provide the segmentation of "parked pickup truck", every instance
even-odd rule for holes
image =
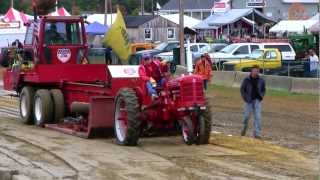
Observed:
[[[247,57],[246,58],[228,62],[223,63],[223,69],[226,71],[242,71],[247,72],[251,70],[251,69],[254,65],[258,65],[260,68],[266,70],[264,71],[280,69],[282,65],[282,57],[281,52],[277,49],[273,49],[269,48],[267,49],[259,49],[255,50]]]

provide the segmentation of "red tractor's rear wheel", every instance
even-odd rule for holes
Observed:
[[[115,124],[114,128],[116,139],[118,144],[123,145],[133,146],[137,145],[138,139],[139,139],[140,129],[140,125],[141,123],[139,119],[140,107],[136,93],[132,89],[126,88],[121,90],[116,98],[115,105]]]
[[[28,86],[25,86],[22,90],[20,94],[19,103],[20,101],[19,109],[20,107],[20,115],[23,123],[28,124],[32,124],[33,122],[34,114],[33,116],[34,93],[35,95],[34,89]]]

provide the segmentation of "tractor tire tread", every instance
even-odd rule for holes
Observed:
[[[30,124],[31,125],[33,123],[34,115],[33,113],[34,101],[35,90],[31,87],[29,86],[25,86],[20,93],[19,106],[20,111],[20,115],[22,122],[26,124]],[[26,94],[27,98],[27,114],[24,118],[21,111],[21,98],[23,94]]]
[[[65,115],[65,109],[64,98],[63,94],[60,89],[51,89],[50,91],[53,103],[53,123],[57,123],[61,122],[61,120]]]
[[[36,92],[35,96],[35,100],[38,95],[41,99],[43,107],[42,112],[42,118],[41,122],[37,123],[37,121],[35,121],[35,124],[43,128],[44,124],[52,122],[53,112],[53,104],[50,91],[46,89],[40,89]]]
[[[139,115],[140,107],[137,95],[136,95],[135,91],[129,88],[125,88],[121,90],[118,96],[123,98],[126,104],[128,116],[128,124],[127,135],[124,141],[124,143],[118,143],[122,145],[132,146],[136,146],[137,145],[140,133],[140,129],[141,123],[139,119]]]
[[[209,142],[212,126],[212,119],[211,106],[208,99],[206,99],[206,109],[202,112],[201,117],[202,115],[202,122],[200,122],[200,127],[202,123],[202,127],[203,126],[200,130],[199,135],[197,140],[197,144],[200,145],[204,144],[208,144]]]

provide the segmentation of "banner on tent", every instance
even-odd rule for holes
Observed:
[[[20,27],[20,22],[0,22],[0,29],[19,29]]]
[[[246,2],[248,8],[262,8],[266,6],[266,1],[264,0],[247,0],[247,4]]]
[[[210,13],[212,14],[213,12],[216,13],[224,13],[230,10],[231,8],[231,0],[215,0],[214,3],[214,5],[211,11],[214,11]]]

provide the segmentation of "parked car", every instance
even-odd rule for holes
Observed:
[[[192,54],[193,60],[194,60],[196,56],[194,55],[199,54],[200,54],[201,49],[210,45],[206,43],[190,43],[190,50]],[[171,52],[167,52],[161,53],[157,55],[156,56],[168,61],[172,61],[173,59],[173,51],[169,51]],[[185,43],[185,47],[187,46]]]
[[[245,58],[249,56],[254,50],[263,48],[262,45],[263,44],[253,43],[234,43],[236,44],[231,44],[222,49],[218,52],[213,54],[212,56],[216,64],[217,63],[222,63],[228,61],[237,60],[240,58]]]
[[[134,53],[145,50],[149,50],[155,48],[155,45],[151,43],[134,43],[132,44],[131,45],[132,53]]]
[[[223,69],[226,71],[240,71],[249,72],[253,66],[257,65],[262,69],[266,71],[274,70],[276,69],[280,69],[282,65],[282,57],[281,53],[278,49],[274,48],[267,48],[265,49],[261,49],[255,50],[250,54],[248,58],[234,61],[226,62],[223,65]]]
[[[227,46],[229,44],[223,43],[211,43],[213,44],[209,44],[203,47],[197,52],[196,51],[193,55],[195,60],[196,59],[200,58],[203,54],[207,53],[209,54],[211,59],[214,59],[213,54],[218,52]]]
[[[179,46],[179,42],[177,41],[172,41],[170,42],[164,42],[160,44],[153,49],[140,51],[137,53],[148,53],[154,55],[165,52],[169,52],[173,50],[175,48]]]
[[[177,41],[172,41],[170,42],[164,42],[160,44],[153,49],[147,50],[139,51],[135,53],[133,53],[129,59],[130,64],[139,64],[143,54],[150,54],[152,57],[164,52],[169,52],[173,50],[175,48],[179,46],[179,42]]]
[[[290,43],[262,43],[262,48],[276,48],[280,51],[282,56],[282,60],[286,61],[287,60],[295,60],[296,58],[296,53],[294,49],[291,45]]]

